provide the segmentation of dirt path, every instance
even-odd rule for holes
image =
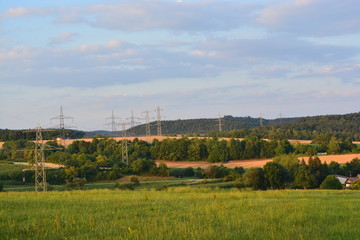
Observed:
[[[63,165],[51,163],[44,163],[44,166],[47,168],[52,168],[56,169],[66,167]],[[31,165],[33,165],[27,162],[14,162],[14,164],[23,165],[27,165],[25,166]]]
[[[160,162],[164,162],[169,168],[184,168],[189,167],[198,168],[198,167],[202,168],[206,168],[210,165],[212,164],[216,165],[220,165],[222,164],[227,167],[231,168],[238,167],[248,168],[253,167],[260,167],[264,166],[267,162],[272,161],[272,159],[251,159],[249,160],[236,160],[230,161],[226,163],[219,163],[199,162],[177,161],[171,161],[157,160],[156,163],[159,164]],[[330,163],[332,161],[338,162],[339,164],[348,162],[357,157],[360,158],[360,154],[347,154],[345,155],[331,155],[319,156],[319,157],[322,162],[327,161],[325,162]],[[304,157],[304,161],[308,161],[308,157]],[[300,156],[299,160],[303,158],[301,157]]]

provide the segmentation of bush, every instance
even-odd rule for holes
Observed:
[[[211,179],[216,178],[222,178],[229,174],[229,169],[228,169],[222,165],[219,166],[215,165],[209,165],[205,171],[205,173],[204,173],[206,177],[207,178]]]
[[[245,173],[243,179],[244,177],[244,183],[248,186],[255,190],[262,190],[266,189],[264,172],[262,168],[249,168]]]
[[[320,186],[321,189],[342,189],[342,185],[338,179],[333,175],[328,175],[325,179]]]
[[[193,168],[191,167],[187,167],[189,168],[175,168],[170,170],[170,176],[173,176],[178,178],[187,177],[191,177],[195,175],[195,172]]]
[[[0,192],[4,191],[3,190],[3,184],[4,183],[0,182]]]
[[[135,184],[133,183],[123,183],[125,184],[116,183],[115,186],[115,188],[117,188],[121,190],[134,190],[135,188]]]
[[[360,179],[356,180],[356,181],[352,183],[351,189],[358,190],[360,190]]]
[[[130,179],[129,179],[131,183],[132,183],[137,186],[141,185],[140,184],[138,177],[134,176],[130,176]]]

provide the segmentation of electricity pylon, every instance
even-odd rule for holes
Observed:
[[[161,120],[161,111],[162,111],[164,110],[159,107],[159,106],[153,111],[156,111],[157,115],[157,135],[160,136],[162,135]]]
[[[259,118],[260,127],[263,127],[263,115],[261,112]]]
[[[146,128],[146,136],[150,136],[151,135],[150,126],[150,112],[152,112],[147,110],[141,113],[145,114],[145,118],[144,119],[146,123],[145,122]]]
[[[37,128],[36,126],[36,131],[35,152],[34,166],[35,172],[35,191],[38,192],[43,191],[47,191],[46,173],[44,163],[45,163],[44,156],[44,151],[45,145],[43,141],[42,134],[42,129],[39,125]]]
[[[116,121],[121,119],[119,118],[121,117],[117,117],[114,115],[114,111],[112,109],[112,113],[111,117],[106,118],[106,120],[112,120],[104,125],[106,125],[110,126],[111,124],[112,137],[115,137],[115,131],[117,130],[117,126],[118,126],[121,124]]]
[[[60,110],[60,115],[56,116],[57,117],[50,118],[50,120],[51,124],[53,120],[59,120],[59,125],[56,125],[52,127],[52,128],[61,130],[60,131],[60,145],[65,146],[65,137],[66,139],[65,133],[65,129],[77,128],[76,127],[76,126],[65,125],[65,120],[69,119],[71,119],[73,124],[75,118],[66,116],[63,115],[63,110],[61,105]]]
[[[131,134],[133,136],[135,136],[134,129],[134,128],[136,124],[140,124],[140,122],[136,122],[135,120],[140,120],[140,118],[134,117],[133,111],[131,111],[131,115],[128,119],[127,117],[127,120],[130,120],[130,124]]]
[[[34,129],[32,130],[28,130],[25,132],[36,132],[36,136],[34,154],[34,158],[33,169],[28,169],[30,170],[34,170],[35,172],[35,191],[38,192],[43,191],[47,191],[46,172],[45,167],[45,163],[44,150],[64,150],[61,148],[59,148],[48,145],[47,146],[43,140],[42,133],[44,131],[53,131],[55,130],[47,129],[45,130],[38,126]],[[49,149],[45,149],[46,146]]]
[[[121,122],[122,130],[122,142],[121,140],[122,146],[122,160],[127,166],[129,165],[128,152],[127,141],[126,126],[130,123],[124,122],[122,124]]]
[[[221,114],[219,113],[218,119],[214,120],[218,122],[218,127],[220,133],[222,131],[222,127],[224,124],[223,120],[222,122]]]
[[[279,118],[279,125],[282,125],[283,123],[283,116],[281,112],[280,111]]]
[[[59,120],[59,125],[57,125],[53,126],[53,128],[62,130],[62,137],[65,138],[64,133],[65,135],[64,131],[67,127],[67,129],[72,128],[77,128],[74,126],[65,125],[65,120],[67,119],[71,119],[73,123],[74,118],[63,115],[63,110],[61,105],[60,110],[60,115],[59,115],[55,117],[50,118],[50,122],[52,122],[54,120]]]

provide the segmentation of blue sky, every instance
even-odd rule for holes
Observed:
[[[144,117],[141,113],[146,110],[153,110],[160,105],[167,120],[209,117],[215,117],[220,113],[224,115],[259,117],[260,113],[266,118],[288,117],[358,112],[360,96],[360,3],[356,0],[271,0],[245,1],[177,0],[101,1],[97,0],[47,1],[0,1],[0,128],[20,129],[34,127],[39,124],[45,127],[51,126],[49,119],[57,115],[62,104],[65,115],[72,116],[79,129],[86,130],[104,129],[105,118],[110,116],[112,111],[125,120],[133,110],[135,116]]]

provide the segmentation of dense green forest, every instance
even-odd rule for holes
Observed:
[[[36,138],[36,132],[30,129],[26,130],[16,130],[4,129],[0,129],[0,141],[6,141],[27,140],[35,140]],[[53,129],[55,130],[49,131],[43,131],[42,133],[43,139],[48,139],[46,140],[55,139],[64,136],[71,139],[81,138],[85,136],[85,132],[81,131],[73,130],[67,130],[69,129],[63,130],[64,131]]]
[[[222,132],[219,131],[218,119],[198,119],[161,121],[163,135],[169,135],[203,136],[216,137],[226,137],[243,138],[250,135],[263,138],[294,139],[312,139],[321,134],[325,134],[328,138],[333,137],[344,139],[349,138],[354,141],[360,141],[360,113],[352,113],[341,115],[330,115],[294,118],[262,119],[261,121],[263,126],[260,126],[260,118],[226,116],[221,119],[222,123]],[[128,135],[135,136],[141,136],[145,135],[145,124],[134,127],[128,130]],[[98,134],[110,136],[112,132],[102,131],[86,132],[88,136],[92,137]],[[151,134],[156,136],[157,132],[156,122],[151,122]],[[120,137],[120,132],[115,133]]]
[[[264,119],[261,120],[263,126],[260,126],[260,118],[226,116],[221,119],[223,131],[219,132],[218,119],[196,119],[163,121],[161,122],[163,135],[170,135],[200,136],[217,137],[242,138],[248,136],[256,136],[261,138],[274,139],[307,139],[312,140],[323,134],[329,139],[333,137],[344,140],[348,138],[353,141],[360,141],[360,113],[353,113],[341,115],[330,115],[307,117],[292,118]],[[0,129],[0,141],[13,141],[22,139],[35,140],[35,132],[28,132],[24,130],[18,130]],[[86,132],[70,130],[65,130],[66,138],[81,138],[85,136],[89,137],[100,136],[110,136],[114,133],[107,131],[96,131]],[[128,136],[144,136],[146,131],[144,124],[133,127],[127,130]],[[59,130],[52,132],[43,132],[44,139],[54,139],[63,135]],[[151,135],[157,135],[157,129],[156,122],[151,122]],[[114,132],[117,136],[121,136],[121,132]]]

